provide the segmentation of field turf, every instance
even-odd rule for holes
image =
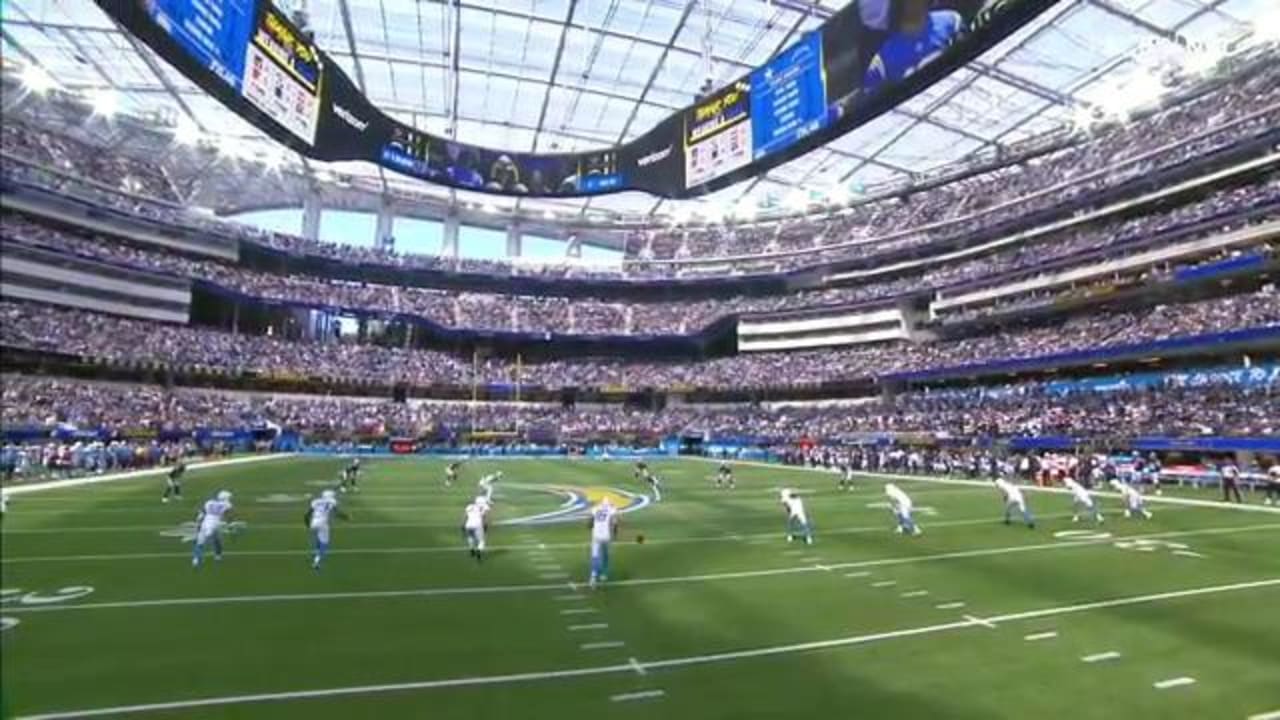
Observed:
[[[1030,492],[1037,528],[1001,524],[1001,504],[992,489],[902,480],[920,507],[921,538],[893,534],[879,479],[863,476],[853,492],[836,491],[834,476],[811,471],[739,465],[736,490],[714,489],[715,465],[690,459],[653,463],[665,483],[665,500],[623,516],[608,587],[586,589],[588,532],[583,521],[537,525],[500,523],[554,511],[565,501],[545,486],[642,491],[627,462],[527,460],[468,462],[458,485],[445,489],[440,460],[368,459],[359,494],[341,497],[351,521],[335,523],[333,551],[320,572],[311,570],[304,497],[334,483],[342,458],[296,457],[188,472],[182,501],[162,505],[160,476],[17,495],[3,521],[0,699],[6,716],[138,716],[182,718],[462,718],[473,720],[802,718],[1222,718],[1243,720],[1280,711],[1280,513],[1159,503],[1151,521],[1124,519],[1114,498],[1105,498],[1106,524],[1072,524],[1066,495]],[[232,491],[242,530],[228,537],[226,559],[194,571],[180,525],[194,518],[197,505],[222,487]],[[469,559],[459,534],[463,510],[481,473],[502,469],[486,562]],[[817,531],[815,546],[785,542],[777,489],[784,485],[801,489]]]

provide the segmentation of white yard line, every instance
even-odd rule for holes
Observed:
[[[941,604],[935,606],[936,609],[945,610],[957,609],[964,608],[967,604],[963,602],[950,602]]]
[[[14,485],[5,487],[5,494],[11,497],[45,491],[74,487],[99,484],[159,475],[169,472],[170,467],[158,467],[150,469],[108,474],[97,476]],[[188,466],[188,470],[193,471],[295,457],[291,452],[267,455],[256,455],[193,463]]]
[[[649,699],[655,699],[665,696],[665,691],[661,690],[648,690],[630,693],[620,694],[611,696],[611,701],[616,702],[622,702]]]
[[[1248,716],[1247,720],[1280,720],[1280,710],[1276,710]]]
[[[58,612],[80,610],[271,602],[315,601],[386,598],[456,596],[559,591],[567,586],[574,592],[579,591],[576,582],[563,583],[427,588],[397,590],[196,597],[23,607],[5,607],[4,613]],[[978,549],[909,557],[896,557],[827,565],[827,571],[873,567],[905,565],[921,562],[930,562],[1092,546],[1111,543],[1120,538],[1107,538]],[[802,573],[825,572],[811,566],[790,566],[781,568],[684,576],[627,579],[609,582],[612,588],[719,581],[791,575]],[[1280,524],[1261,525],[1179,531],[1133,536],[1127,539],[1146,538],[1150,539],[1239,533],[1280,528]],[[292,554],[307,554],[295,550]],[[227,562],[231,562],[235,557],[229,556]]]
[[[997,629],[996,623],[990,619],[977,618],[976,616],[964,614],[964,619],[974,624],[982,626],[992,630]]]
[[[647,673],[642,663],[639,662],[634,656],[629,659],[629,665],[635,670],[636,674],[641,675],[646,675]]]
[[[918,590],[902,593],[901,596],[903,598],[910,598],[923,597],[929,595],[929,591],[925,590]]]
[[[1048,632],[1043,632],[1025,635],[1024,640],[1033,642],[1056,638],[1059,634],[1055,631],[1046,631]]]
[[[584,643],[579,646],[581,650],[591,650],[608,649],[622,647],[626,644],[622,641],[603,641],[601,642]]]
[[[606,629],[609,627],[607,623],[589,623],[591,624],[572,625],[568,627],[569,631],[573,632],[590,631]]]
[[[27,716],[19,720],[61,720],[189,709],[328,697],[355,696],[446,688],[504,685],[635,672],[636,659],[632,657],[628,663],[501,675],[461,677],[377,685],[354,686],[202,698],[167,702],[61,711]],[[664,669],[703,665],[865,645],[892,639],[924,636],[972,628],[981,624],[967,620],[833,639],[643,662],[643,669]],[[1263,580],[1194,588],[1154,594],[1123,597],[1070,605],[1018,612],[986,618],[986,622],[1003,623],[1194,597],[1280,586],[1280,577]]]
[[[889,580],[885,581],[879,581],[871,583],[871,587],[876,588],[892,587],[896,585],[898,581]]]
[[[858,578],[867,577],[871,575],[872,573],[868,571],[856,571],[854,572],[847,573],[843,576],[849,578]]]
[[[1160,681],[1153,683],[1155,689],[1161,690],[1191,685],[1197,681],[1191,677],[1184,676]]]
[[[1081,657],[1081,661],[1087,663],[1094,663],[1108,661],[1117,659],[1121,657],[1121,653],[1117,651],[1108,651],[1105,652],[1087,655]]]
[[[573,615],[594,614],[599,612],[599,610],[595,608],[570,608],[560,610],[560,615]]]

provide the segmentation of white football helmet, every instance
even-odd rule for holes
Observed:
[[[324,490],[321,495],[322,499],[333,501],[336,497],[336,493],[332,490]]]
[[[216,499],[220,501],[226,502],[231,500],[232,496],[231,492],[227,490],[222,490],[217,493]]]

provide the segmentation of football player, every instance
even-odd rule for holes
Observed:
[[[1152,515],[1145,507],[1145,499],[1141,492],[1135,487],[1116,478],[1110,482],[1111,487],[1120,494],[1124,505],[1124,517],[1130,518],[1137,514],[1142,516],[1146,519],[1151,519]]]
[[[232,494],[226,490],[222,490],[213,498],[205,502],[196,518],[197,533],[193,550],[192,563],[193,567],[200,567],[205,544],[211,542],[213,546],[215,561],[220,561],[222,557],[221,529],[231,514],[233,507],[231,502]]]
[[[322,561],[327,553],[330,542],[332,516],[346,520],[350,517],[339,509],[335,492],[331,490],[324,490],[320,497],[311,500],[304,521],[311,533],[314,545],[314,554],[312,564],[313,569],[319,570]]]
[[[917,536],[922,534],[922,530],[914,521],[912,517],[913,505],[911,498],[894,483],[886,483],[885,488],[886,495],[889,499],[890,506],[897,522],[896,531],[901,534],[908,534]]]
[[[798,536],[808,545],[812,545],[814,541],[812,530],[803,501],[794,490],[784,488],[780,493],[780,498],[787,517],[787,542],[793,542]]]
[[[470,555],[478,562],[483,561],[486,544],[485,538],[487,523],[485,506],[474,501],[467,505],[464,511],[464,522],[462,528],[463,534],[467,541]]]
[[[619,524],[617,510],[606,497],[593,509],[589,525],[591,533],[589,587],[596,588],[599,584],[607,581],[609,572],[609,547],[617,532]]]
[[[726,462],[721,462],[718,469],[716,483],[716,488],[726,487],[730,489],[735,489],[735,482],[731,466]]]
[[[993,482],[1004,498],[1004,515],[1003,522],[1010,525],[1012,510],[1017,510],[1028,528],[1034,529],[1035,525],[1034,518],[1029,510],[1022,490],[1011,482],[1002,478],[998,478]]]
[[[1097,503],[1088,490],[1081,485],[1073,477],[1067,476],[1063,478],[1063,484],[1071,493],[1073,500],[1073,513],[1072,522],[1079,522],[1081,510],[1088,512],[1097,523],[1103,523],[1104,519]]]
[[[162,497],[162,502],[167,503],[171,498],[176,499],[181,499],[182,492],[181,485],[181,478],[185,474],[186,468],[185,462],[179,459],[166,475],[166,487]]]

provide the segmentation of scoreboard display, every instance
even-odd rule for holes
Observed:
[[[213,96],[279,141],[312,158],[329,161],[364,160],[421,180],[463,189],[509,196],[570,197],[638,190],[669,198],[693,197],[756,176],[874,119],[1020,28],[1053,5],[1056,0],[851,0],[818,28],[804,34],[760,66],[669,116],[646,132],[622,144],[566,153],[520,152],[465,143],[404,124],[377,107],[340,67],[268,0],[95,0],[105,11]]]
[[[319,50],[297,30],[283,14],[268,3],[255,0],[145,0],[144,5],[154,23],[173,38],[192,58],[269,118],[308,145],[314,145],[321,104],[320,100],[323,66]]]
[[[751,163],[751,88],[747,82],[737,82],[717,92],[686,111],[684,131],[685,175],[685,187],[697,186]]]
[[[828,113],[820,31],[809,33],[802,39],[750,74],[753,160],[784,151],[805,137],[819,131],[827,125]]]

